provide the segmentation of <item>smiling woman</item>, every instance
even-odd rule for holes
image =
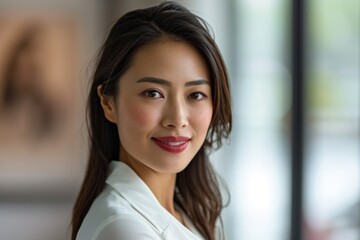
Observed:
[[[220,215],[223,205],[218,182],[207,155],[211,149],[220,147],[223,139],[228,137],[231,130],[231,119],[230,96],[227,73],[220,53],[215,43],[209,34],[205,22],[177,3],[167,2],[151,8],[137,10],[127,13],[115,23],[102,49],[91,87],[88,104],[90,139],[91,144],[89,162],[85,178],[73,212],[73,240],[108,239],[224,239],[219,225]]]
[[[118,94],[115,99],[100,95],[102,105],[106,118],[117,125],[121,144],[120,159],[131,167],[142,179],[150,177],[146,170],[151,170],[157,173],[170,174],[172,181],[176,181],[174,173],[182,171],[190,162],[203,144],[212,118],[212,108],[211,89],[208,80],[192,80],[197,79],[209,79],[205,61],[197,50],[187,43],[176,41],[164,37],[144,47],[136,53],[129,69],[120,77]],[[169,202],[173,201],[173,190],[169,189],[169,192],[164,192]],[[101,85],[99,89],[101,94]]]

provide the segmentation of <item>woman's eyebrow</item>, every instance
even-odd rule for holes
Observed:
[[[200,79],[198,80],[190,81],[185,83],[185,86],[190,86],[199,85],[206,84],[210,85],[210,82],[208,80]]]
[[[170,81],[159,78],[151,77],[145,77],[135,81],[138,83],[148,82],[153,83],[169,86],[171,86],[172,85]],[[186,87],[190,86],[206,84],[210,85],[210,83],[208,80],[200,79],[199,80],[195,80],[186,82],[185,85]]]
[[[148,82],[153,83],[169,86],[171,86],[171,85],[170,81],[165,80],[163,79],[152,77],[145,77],[143,78],[142,78],[136,81],[138,83]]]

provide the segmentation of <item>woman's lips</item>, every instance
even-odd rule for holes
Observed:
[[[157,145],[164,150],[173,153],[179,153],[185,150],[188,144],[191,139],[187,137],[181,136],[168,136],[164,137],[160,137],[152,138]]]

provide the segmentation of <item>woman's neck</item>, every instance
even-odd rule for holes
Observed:
[[[178,213],[174,207],[174,196],[176,180],[176,174],[161,173],[157,172],[138,161],[134,159],[130,159],[130,156],[126,156],[120,155],[121,161],[125,163],[136,172],[136,173],[145,183],[150,189],[158,201],[168,212],[177,217]]]
[[[174,204],[174,196],[176,180],[176,174],[166,174],[154,172],[153,170],[143,165],[140,167],[139,163],[135,163],[131,161],[122,161],[131,167],[136,173],[145,183],[150,189],[160,204],[181,223],[185,226],[184,219],[182,215],[179,211],[175,209]]]
[[[171,214],[175,213],[174,202],[174,197],[176,178],[176,174],[161,174],[157,173],[149,174],[141,174],[140,172],[139,176],[147,185],[153,193],[161,205],[171,213]]]

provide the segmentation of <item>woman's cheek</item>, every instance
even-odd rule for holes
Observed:
[[[207,111],[209,112],[206,112],[203,114],[201,122],[205,132],[207,132],[211,122],[212,116],[212,111]]]
[[[206,106],[199,110],[200,109],[193,111],[192,115],[197,119],[193,119],[197,122],[197,124],[202,126],[202,127],[207,129],[209,127],[212,117],[213,111],[212,106]]]
[[[147,129],[151,128],[155,126],[159,120],[159,116],[158,111],[156,108],[146,105],[134,104],[130,104],[132,105],[128,105],[128,117],[129,123],[140,130],[143,129]]]

